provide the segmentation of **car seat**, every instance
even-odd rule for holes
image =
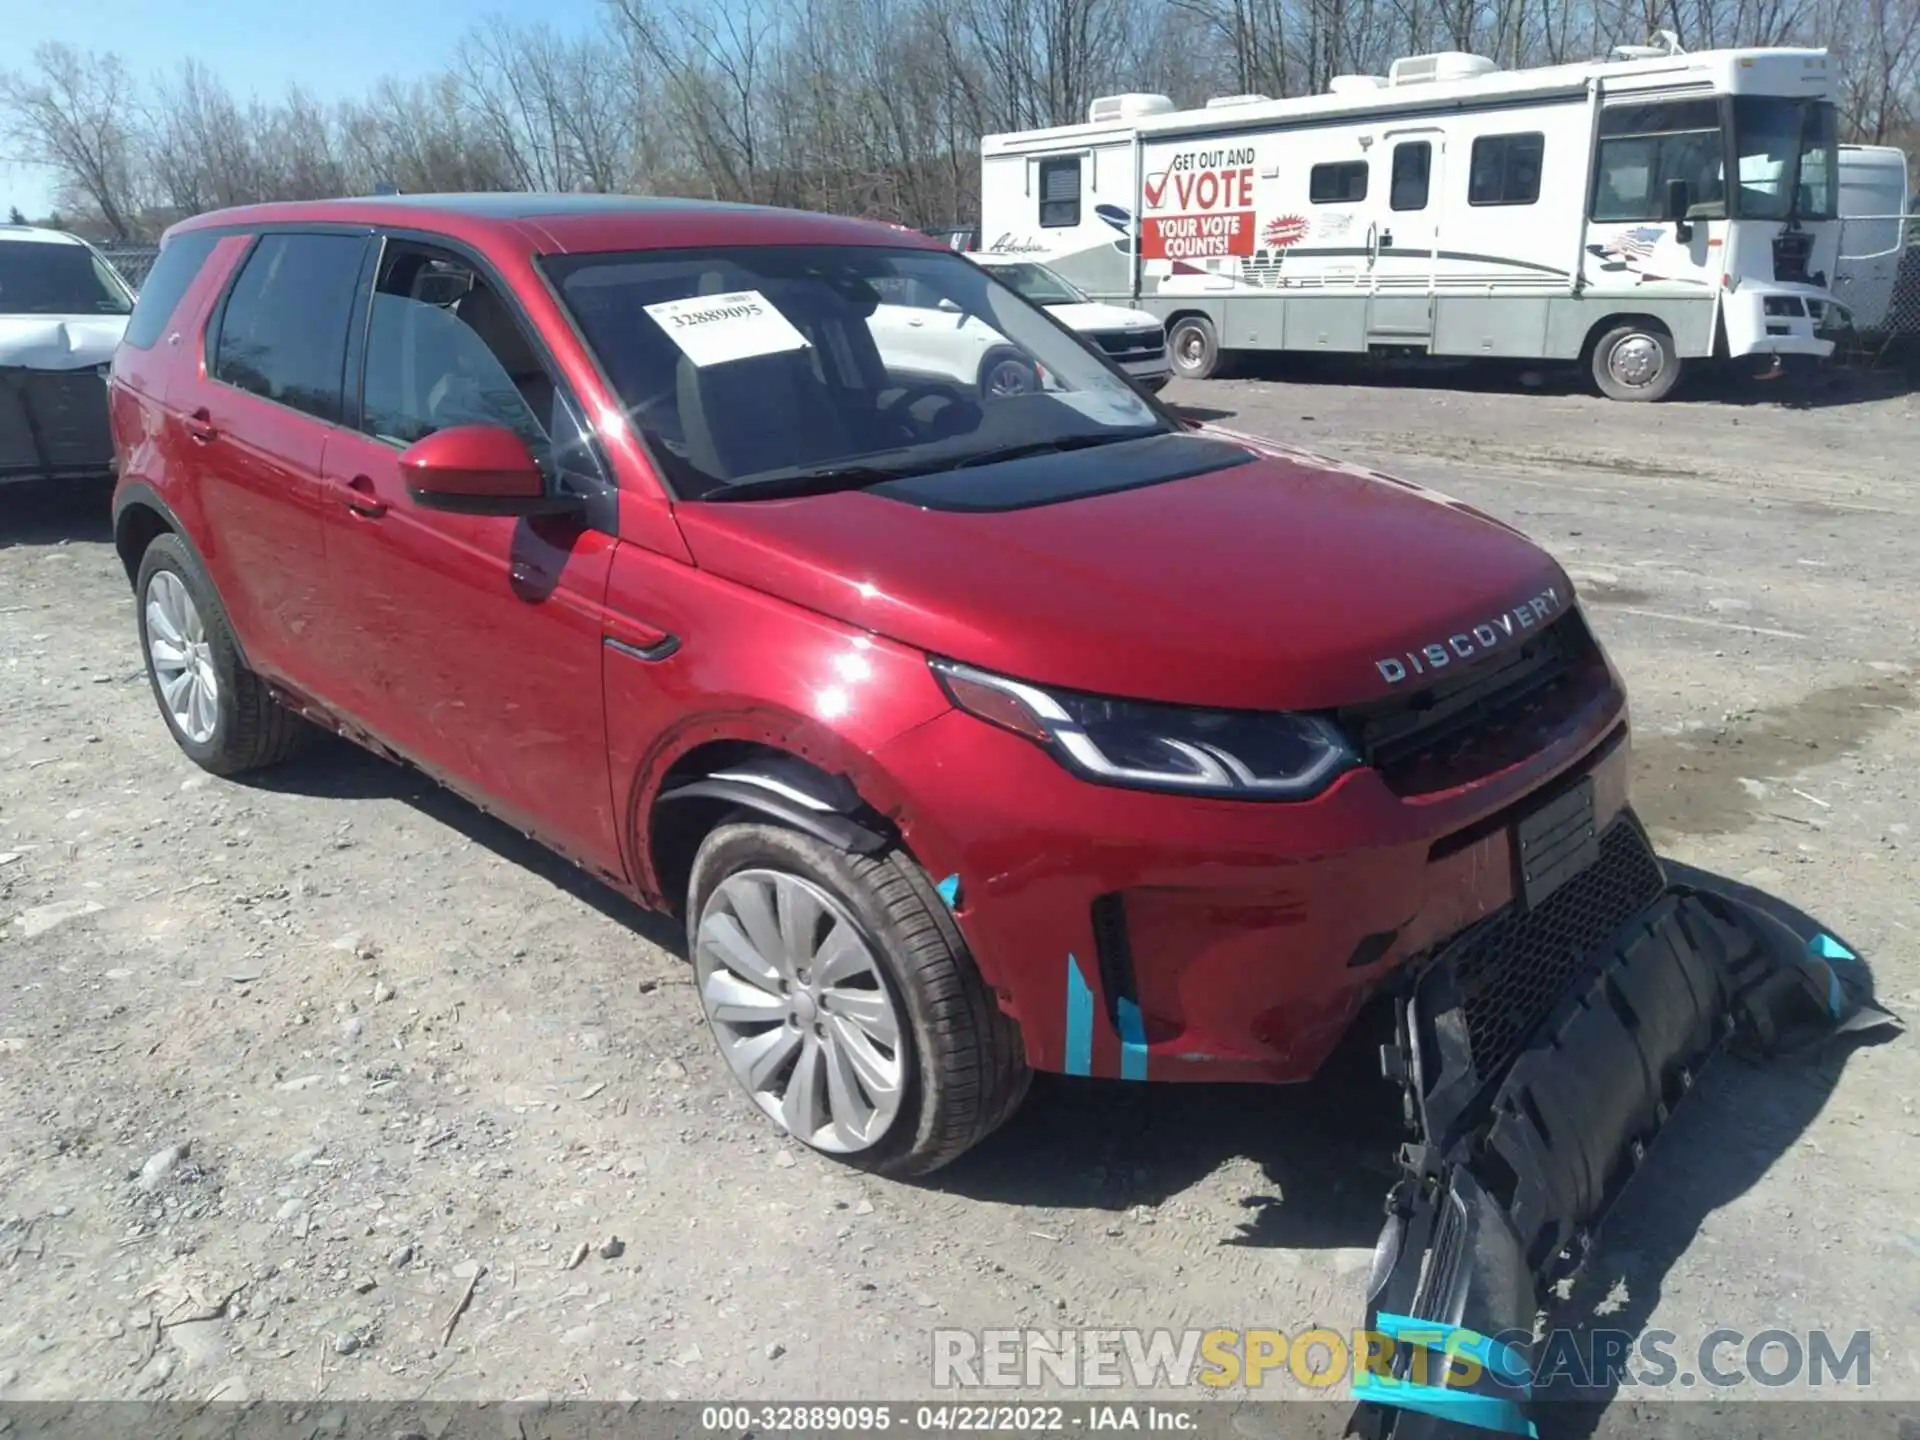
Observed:
[[[857,450],[843,409],[822,381],[811,342],[800,348],[699,367],[682,354],[677,367],[678,408],[689,463],[722,483],[763,472],[839,458]],[[703,273],[696,294],[728,294],[725,277],[715,270]]]

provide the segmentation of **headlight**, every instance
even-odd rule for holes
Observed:
[[[1342,734],[1329,722],[1311,715],[1210,710],[1102,698],[1047,690],[950,661],[936,660],[932,666],[954,704],[968,713],[1045,745],[1067,766],[1089,780],[1123,786],[1254,799],[1304,799],[1318,793],[1358,760]]]

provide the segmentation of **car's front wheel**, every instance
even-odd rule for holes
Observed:
[[[176,743],[195,763],[214,774],[229,775],[270,765],[291,756],[313,734],[309,724],[276,702],[263,682],[246,666],[222,605],[185,545],[174,534],[156,536],[142,556],[136,579],[139,635],[153,695]]]
[[[947,1163],[997,1129],[1023,1098],[1029,1078],[1017,1030],[999,1010],[967,953],[957,926],[922,870],[901,850],[861,857],[781,826],[725,824],[706,837],[695,860],[689,891],[689,947],[703,1009],[723,1060],[760,1110],[787,1134],[837,1159],[892,1175],[922,1175]]]
[[[1628,322],[1610,329],[1596,341],[1591,361],[1593,379],[1603,395],[1613,400],[1651,402],[1665,398],[1674,389],[1681,376],[1682,364],[1672,337],[1662,327],[1644,322]]]

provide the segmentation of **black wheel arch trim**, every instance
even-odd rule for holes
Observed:
[[[879,853],[894,843],[884,826],[876,822],[849,785],[828,798],[806,777],[776,771],[766,763],[751,762],[671,786],[657,797],[656,805],[695,799],[720,800],[765,815],[844,850],[863,855]]]
[[[137,587],[139,563],[137,559],[132,560],[119,550],[122,518],[130,510],[139,507],[153,510],[165,524],[167,533],[171,534],[185,550],[201,582],[206,585],[229,618],[227,627],[240,664],[252,669],[244,642],[232,625],[231,618],[202,554],[175,512],[151,486],[140,480],[122,484],[114,496],[111,514],[115,547],[127,572],[130,587]]]

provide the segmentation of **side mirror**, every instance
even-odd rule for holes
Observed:
[[[951,314],[961,314],[961,308],[958,303],[950,298],[943,296],[936,301],[935,308],[941,312]]]
[[[550,495],[541,471],[524,441],[509,428],[475,423],[439,431],[412,444],[399,457],[399,467],[411,499],[422,508],[476,515],[523,516],[564,513],[579,508],[578,500]]]
[[[1691,238],[1692,227],[1687,218],[1691,205],[1690,187],[1685,179],[1672,179],[1667,182],[1665,201],[1665,219],[1676,225],[1676,237],[1683,242]]]

